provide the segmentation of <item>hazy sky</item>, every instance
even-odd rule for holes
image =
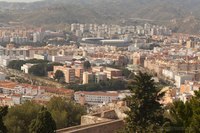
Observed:
[[[29,2],[40,1],[42,0],[0,0],[0,1],[13,2]]]

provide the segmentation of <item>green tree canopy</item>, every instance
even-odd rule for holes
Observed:
[[[73,102],[66,101],[66,99],[58,97],[53,97],[47,105],[47,109],[51,112],[52,116],[56,123],[56,125],[58,129],[62,128],[66,128],[66,127],[78,125],[80,124],[81,116],[85,114],[86,112],[85,108],[82,106]]]
[[[8,114],[5,116],[5,114],[0,112],[0,116],[2,113],[5,117],[4,120],[5,125],[8,129],[8,133],[30,133],[34,132],[38,133],[39,128],[41,128],[41,132],[45,128],[46,130],[46,126],[53,126],[53,130],[55,130],[52,120],[55,121],[57,129],[63,128],[67,128],[66,127],[78,125],[80,124],[81,116],[85,114],[86,114],[86,109],[82,106],[71,101],[67,101],[66,99],[58,97],[54,97],[47,103],[46,108],[48,109],[41,110],[42,106],[36,103],[28,101],[21,105],[15,106],[8,109]],[[48,125],[49,123],[46,125],[45,121],[52,122],[50,125]],[[49,118],[49,113],[51,114],[52,118]],[[42,116],[46,117],[43,119],[41,119],[41,115]],[[38,125],[43,124],[45,127],[41,126]],[[0,124],[3,125],[1,122],[0,120]],[[3,127],[1,125],[0,129]],[[28,126],[29,127],[31,128],[29,130]]]
[[[195,133],[200,132],[200,89],[199,91],[195,91],[195,95],[190,101],[193,113],[193,114],[190,126],[189,127],[189,131]]]
[[[69,126],[67,125],[68,123],[68,114],[66,110],[66,102],[63,98],[57,97],[53,97],[47,105],[47,109],[50,111],[52,116],[56,123],[56,126],[58,129],[63,128]]]
[[[183,133],[187,132],[192,133],[199,133],[200,131],[200,91],[196,91],[195,94],[195,95],[191,100],[184,103],[181,101],[175,101],[171,107],[169,113],[170,117],[169,117],[171,121],[171,127],[169,131],[172,132],[178,132]]]
[[[31,123],[29,127],[29,132],[32,133],[55,133],[56,129],[56,124],[51,115],[47,110],[48,109],[42,108],[37,115],[37,116]]]
[[[134,76],[134,75],[131,71],[126,68],[122,68],[124,69],[121,69],[122,73],[122,77],[123,76],[126,78],[133,78]]]
[[[59,70],[57,70],[54,76],[54,80],[55,79],[62,83],[63,82],[65,82],[65,76],[63,72]]]
[[[44,63],[48,63],[49,61],[48,60],[36,59],[29,59],[31,60],[26,60],[26,63],[39,64]]]
[[[41,106],[32,102],[31,102],[28,101],[23,104],[18,106],[16,106],[9,108],[8,113],[5,118],[5,124],[7,128],[9,133],[28,133],[28,128],[27,128],[30,124],[32,120],[36,118],[37,114],[41,108]]]
[[[173,131],[173,130],[179,132],[185,132],[185,129],[190,125],[193,113],[192,110],[191,106],[189,102],[186,102],[185,104],[181,101],[175,101],[173,104],[172,108],[170,110],[171,119],[172,123],[172,126],[170,130]]]
[[[7,67],[12,69],[21,70],[21,66],[23,66],[26,62],[22,60],[12,60],[14,61],[10,61]]]
[[[4,107],[0,107],[0,133],[7,133],[7,129],[3,122],[3,117],[5,117],[8,112],[8,107],[6,106]]]
[[[8,68],[19,70],[21,70],[21,66],[22,66],[27,63],[38,64],[46,64],[50,61],[45,60],[32,59],[28,60],[14,60],[10,62],[9,61]]]
[[[84,69],[88,69],[91,68],[91,65],[89,61],[85,61],[83,65],[84,67]]]
[[[46,67],[47,67],[46,70],[49,71],[53,71],[53,67],[56,66],[62,66],[64,64],[60,63],[55,62],[51,63],[48,63]]]
[[[127,82],[123,81],[124,80],[113,79],[112,80],[102,81],[101,81],[98,83],[92,83],[81,85],[74,84],[66,86],[68,87],[66,88],[74,89],[72,90],[79,91],[110,91],[123,90],[127,89]]]
[[[125,131],[129,133],[138,132],[157,132],[161,131],[164,120],[163,114],[164,110],[163,111],[162,106],[158,101],[163,95],[164,94],[159,94],[159,90],[155,85],[154,81],[151,76],[146,73],[141,73],[140,71],[139,75],[136,75],[134,79],[135,80],[134,84],[135,84],[133,88],[131,88],[132,96],[128,98],[130,105],[129,104],[130,111],[126,113],[128,116],[126,120],[127,124],[126,125]]]
[[[46,64],[39,64],[32,66],[29,70],[29,74],[31,74],[37,76],[45,76],[47,72],[46,69]]]

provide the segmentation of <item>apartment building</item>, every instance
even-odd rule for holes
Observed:
[[[113,68],[107,67],[92,67],[92,71],[95,72],[101,72],[105,73],[108,79],[119,78],[123,77],[122,76],[122,74],[121,70]]]
[[[123,77],[122,76],[122,74],[121,70],[112,68],[106,67],[103,71],[107,76],[108,79],[119,78]]]
[[[95,81],[95,74],[90,72],[83,72],[83,84],[94,83]]]
[[[144,61],[147,55],[147,53],[142,52],[144,53],[140,52],[134,52],[133,57],[133,64],[135,65],[139,65],[143,67],[144,67]]]
[[[95,72],[97,73],[93,72],[84,72],[83,75],[83,84],[94,83],[98,83],[102,81],[106,81],[107,80],[107,76],[106,73],[102,72]]]
[[[65,66],[54,66],[54,74],[57,73],[55,72],[59,70],[63,72],[65,78],[65,82],[68,83],[74,83],[75,81],[75,69],[74,68],[70,68]]]

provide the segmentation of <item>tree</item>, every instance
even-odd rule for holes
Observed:
[[[25,60],[27,61],[21,60],[15,60],[11,61],[8,65],[8,68],[19,70],[21,70],[21,66],[22,66],[27,63],[38,64],[46,64],[50,61],[45,60],[31,59],[29,60]]]
[[[91,65],[89,61],[85,61],[83,65],[84,67],[84,69],[88,69],[91,68]]]
[[[126,85],[126,82],[122,80],[117,79],[115,80],[113,80],[113,79],[107,82],[110,84],[108,89],[106,90],[111,90],[109,89],[116,90],[122,90],[126,88],[125,83]]]
[[[29,59],[31,60],[26,60],[26,63],[38,64],[42,64],[43,63],[44,64],[50,62],[48,60],[36,59]]]
[[[193,114],[191,106],[189,102],[186,102],[185,104],[181,101],[175,101],[173,104],[172,108],[171,106],[170,112],[171,120],[172,124],[170,128],[170,131],[183,132],[185,132],[186,128],[189,127],[189,126],[191,122],[192,116]]]
[[[53,67],[56,66],[62,66],[64,64],[60,63],[55,62],[51,63],[47,64],[46,68],[47,66],[46,70],[49,71],[53,71]]]
[[[80,61],[85,61],[85,58],[81,58]]]
[[[32,120],[36,118],[37,114],[41,108],[41,106],[35,103],[28,101],[23,104],[18,106],[16,106],[9,108],[8,113],[5,118],[5,124],[7,128],[9,133],[28,133],[28,128],[27,128],[31,123]]]
[[[82,115],[86,114],[86,109],[82,106],[72,101],[68,101],[70,102],[67,102],[66,106],[66,110],[68,113],[68,120],[67,124],[68,123],[67,125],[68,127],[78,125],[80,124],[81,118]]]
[[[138,76],[137,74],[134,79],[135,80],[134,84],[135,84],[133,88],[131,88],[132,96],[128,98],[130,105],[129,104],[130,111],[126,113],[128,116],[126,120],[127,124],[126,125],[125,131],[130,133],[135,132],[157,132],[162,129],[162,125],[164,124],[164,119],[163,114],[164,110],[162,109],[162,105],[157,101],[163,96],[163,92],[159,94],[160,89],[156,88],[154,81],[151,76],[146,73],[142,73],[140,71]]]
[[[32,66],[29,70],[29,74],[31,74],[37,76],[45,76],[46,74],[46,65],[44,64],[39,64]]]
[[[110,79],[112,80],[101,81],[98,83],[91,83],[82,85],[72,84],[67,86],[67,88],[74,89],[72,90],[79,91],[110,91],[123,90],[127,89],[127,82],[126,82],[122,80],[114,79]]]
[[[123,76],[128,79],[133,79],[134,77],[134,73],[133,73],[129,70],[127,68],[123,68],[122,70],[121,68],[122,73],[122,77]]]
[[[54,76],[54,80],[55,79],[62,83],[63,82],[65,82],[65,76],[63,72],[59,70],[57,70]]]
[[[52,126],[54,131],[55,129],[54,127],[53,120],[56,124],[57,129],[64,128],[71,126],[79,125],[80,124],[81,116],[85,114],[86,112],[85,108],[82,106],[71,101],[67,101],[66,99],[58,97],[54,97],[47,103],[46,108],[48,109],[45,109],[41,110],[42,106],[36,103],[28,101],[21,105],[16,106],[9,108],[8,113],[5,117],[4,120],[5,125],[7,128],[9,133],[27,133],[31,132],[38,133],[39,128],[41,129],[41,133],[43,133],[42,130],[48,126]],[[3,127],[1,121],[0,123],[0,129]],[[40,120],[40,116],[44,117]],[[41,126],[39,125],[44,125],[45,127]],[[48,121],[47,123],[45,122]]]
[[[200,131],[200,89],[199,91],[195,91],[195,95],[190,101],[193,113],[192,119],[188,130],[190,131],[188,132],[199,133]]]
[[[0,107],[0,133],[7,133],[7,129],[3,122],[3,117],[5,117],[8,112],[8,107],[6,106],[4,107]]]
[[[51,114],[56,123],[56,125],[58,129],[62,128],[66,128],[66,127],[78,125],[80,124],[81,116],[85,114],[86,112],[84,107],[80,105],[73,102],[66,101],[66,99],[59,97],[53,97],[47,105],[47,108],[48,110]]]
[[[126,68],[124,68],[120,71],[122,71],[122,76],[126,77],[127,79],[131,73],[131,71],[130,71]]]
[[[191,100],[184,103],[185,102],[179,101],[175,101],[170,108],[169,115],[171,117],[169,117],[171,121],[170,132],[174,132],[174,131],[182,133],[189,132],[195,133],[199,133],[200,131],[200,91],[196,91],[195,94],[195,95]]]
[[[29,127],[29,132],[32,133],[55,133],[56,129],[56,124],[51,115],[48,111],[46,111],[48,110],[43,107],[37,115],[36,119],[34,119],[31,123]]]
[[[53,118],[55,120],[57,129],[59,129],[64,128],[68,126],[68,114],[66,110],[66,103],[65,99],[58,97],[53,97],[49,102],[47,105],[48,112],[49,111],[50,111]]]
[[[8,68],[19,70],[21,70],[21,66],[23,66],[26,62],[22,60],[14,60],[10,62],[9,61]]]

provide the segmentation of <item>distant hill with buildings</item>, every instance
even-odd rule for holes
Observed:
[[[180,32],[193,33],[199,33],[200,29],[200,13],[199,15],[200,7],[200,0],[45,0],[40,2],[28,3],[12,3],[0,2],[0,22],[4,22],[15,21],[36,25],[45,25],[69,23],[76,23],[74,22],[85,23],[122,23],[126,22],[128,23],[144,21],[147,21],[151,23],[166,24],[171,27],[176,31]]]

